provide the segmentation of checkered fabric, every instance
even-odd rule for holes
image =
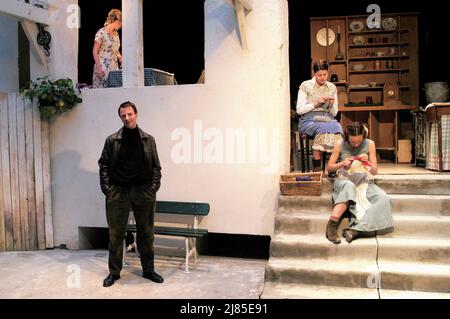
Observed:
[[[429,128],[429,146],[427,152],[426,168],[433,170],[439,170],[439,160],[438,137],[438,124],[433,122]],[[442,147],[442,158],[443,170],[450,170],[450,115],[442,115],[441,118],[441,125]]]
[[[441,118],[442,141],[442,152],[443,170],[450,170],[450,115],[443,115]]]
[[[109,72],[107,82],[107,87],[122,87],[122,70],[120,69],[118,70],[114,70]]]
[[[176,78],[175,80],[174,74],[164,71],[152,68],[144,68],[144,86],[167,85],[176,85],[177,83]],[[108,87],[122,87],[122,70],[120,69],[118,70],[110,71],[108,75]]]

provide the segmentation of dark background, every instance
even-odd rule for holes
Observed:
[[[174,73],[179,84],[196,83],[204,67],[204,0],[181,1],[177,0],[166,0],[164,1],[144,1],[144,66],[160,69]],[[415,3],[407,1],[379,0],[375,2],[381,7],[381,13],[419,12],[419,84],[421,90],[424,83],[436,81],[450,81],[450,55],[443,48],[447,46],[448,14],[441,2],[434,0],[423,1]],[[310,17],[317,17],[367,14],[366,7],[375,1],[354,0],[332,1],[288,0],[289,10],[289,46],[291,97],[292,105],[296,102],[298,88],[302,81],[309,79],[311,71],[310,38]],[[113,8],[121,8],[121,0],[79,0],[81,11],[81,28],[79,32],[79,82],[91,84],[92,78],[93,60],[91,52],[95,33],[102,27],[109,10]],[[420,90],[420,104],[424,107],[425,100],[424,91]]]
[[[419,13],[419,74],[420,102],[421,106],[425,106],[425,97],[422,89],[424,83],[438,81],[450,81],[450,55],[444,49],[448,40],[449,21],[448,14],[442,2],[431,0],[418,2],[387,0],[368,1],[360,0],[330,1],[321,1],[289,0],[289,5],[290,61],[291,104],[294,109],[297,96],[298,88],[302,81],[310,79],[311,72],[310,31],[310,17],[318,17],[352,15],[370,15],[366,11],[368,5],[374,3],[379,5],[382,13],[396,13],[415,12]]]
[[[160,69],[174,74],[178,84],[197,83],[204,67],[204,0],[191,0],[187,1],[171,0],[158,1],[146,0],[143,4],[144,54],[144,67]],[[103,25],[109,11],[114,8],[121,9],[121,0],[78,0],[81,11],[81,27],[79,31],[79,74],[78,79],[79,83],[91,84],[94,61],[92,55],[95,34]],[[119,33],[122,42],[121,29]]]

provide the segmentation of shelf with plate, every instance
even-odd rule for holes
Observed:
[[[381,91],[383,90],[383,86],[353,86],[349,85],[348,88],[349,91]],[[406,90],[410,88],[409,86],[403,85],[404,86],[399,86],[399,89],[402,90]]]
[[[353,57],[349,57],[348,61],[350,62],[353,61],[363,61],[382,60],[388,60],[393,59],[391,60],[403,59],[407,59],[410,57],[407,55],[394,55],[390,56],[367,56]]]
[[[408,110],[412,110],[416,109],[416,107],[411,105],[407,105],[387,106],[382,105],[374,106],[367,106],[369,105],[363,103],[361,104],[356,104],[356,103],[351,106],[339,106],[338,109],[341,112],[345,112],[349,111],[353,112],[374,111],[393,111]]]
[[[329,74],[338,76],[339,82],[335,82],[338,92],[338,96],[340,123],[344,128],[349,122],[358,121],[365,123],[369,129],[369,138],[373,139],[382,154],[381,158],[397,162],[398,139],[407,139],[401,129],[413,121],[410,112],[419,104],[418,29],[418,13],[390,13],[381,15],[381,28],[375,29],[369,29],[367,22],[367,15],[351,16],[317,17],[311,19],[311,55],[313,62],[325,58],[329,63]],[[317,39],[319,31],[325,27],[334,32],[335,37],[327,42],[323,34]],[[395,99],[390,100],[391,84],[395,87]],[[317,42],[320,38],[322,45]]]
[[[372,30],[354,31],[349,31],[348,33],[349,37],[351,35],[362,35],[381,34],[388,34],[401,33],[405,33],[409,31],[408,29],[402,29],[390,30],[378,29],[374,29],[376,30]]]
[[[380,69],[378,70],[374,69],[371,69],[367,70],[350,70],[349,73],[352,74],[361,74],[380,73],[390,73],[403,72],[407,72],[410,70],[408,69]]]
[[[386,42],[384,43],[375,43],[359,44],[355,44],[349,45],[349,48],[353,49],[358,48],[363,48],[382,47],[403,46],[406,46],[410,44],[407,42]]]
[[[341,81],[337,82],[330,82],[337,86],[345,86],[349,83],[346,81]]]

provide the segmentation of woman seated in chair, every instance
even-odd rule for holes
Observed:
[[[310,80],[304,81],[299,88],[297,102],[297,112],[300,116],[299,125],[299,133],[307,135],[314,139],[312,147],[313,151],[313,171],[322,171],[321,166],[321,157],[323,152],[331,153],[335,144],[342,139],[342,129],[340,125],[334,118],[338,112],[337,90],[335,85],[327,81],[328,77],[328,65],[326,61],[321,61],[313,65],[314,77]]]
[[[349,242],[359,237],[365,237],[374,236],[376,231],[386,233],[393,230],[393,222],[390,198],[383,190],[373,183],[372,176],[377,174],[377,160],[375,142],[366,138],[367,130],[362,123],[354,122],[345,128],[344,140],[336,144],[327,166],[328,171],[337,171],[337,177],[334,181],[332,197],[334,207],[326,229],[326,236],[328,240],[338,245],[341,241],[337,233],[338,226],[344,212],[350,211],[351,215],[349,228],[345,229],[342,235]]]

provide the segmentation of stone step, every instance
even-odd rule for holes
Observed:
[[[282,283],[266,282],[260,299],[379,299],[378,289],[360,288],[336,287],[329,286],[309,285]]]
[[[450,216],[415,215],[409,215],[397,213],[393,214],[395,231],[385,235],[383,235],[383,238],[424,238],[433,239],[446,238],[450,239]]]
[[[387,194],[409,194],[432,195],[448,195],[450,192],[450,175],[380,175],[375,176],[375,183],[383,189]]]
[[[414,262],[418,264],[437,264],[450,265],[450,239],[419,239],[389,238],[377,237],[378,245],[378,261],[381,262],[387,261],[408,262]]]
[[[450,192],[450,175],[378,175],[374,178],[374,182],[388,194],[399,194],[438,195],[448,195]],[[322,194],[331,194],[333,187],[333,180],[324,176],[322,184]]]
[[[325,230],[330,216],[330,214],[320,213],[301,213],[292,212],[288,213],[280,213],[276,214],[275,219],[275,234],[297,234],[301,235],[314,234],[325,234]],[[348,218],[342,220],[339,226],[339,233],[342,233],[342,230],[348,226]]]
[[[401,262],[415,262],[419,263],[450,264],[450,239],[425,239],[385,238],[378,236],[375,238],[360,238],[350,243],[341,238],[342,242],[336,245],[328,241],[324,235],[310,234],[312,235],[277,235],[271,240],[270,253],[271,257],[284,257],[288,258],[292,257],[313,258],[328,258],[342,257],[372,260],[380,260],[393,260]]]
[[[380,280],[381,288],[389,290],[419,291],[423,291],[445,293],[450,293],[450,265],[443,265],[416,263],[389,262],[380,260],[379,262]]]
[[[389,290],[385,289],[353,288],[343,287],[323,286],[282,283],[266,282],[260,299],[450,299],[450,293],[440,293],[417,291]]]
[[[295,283],[309,285],[319,285],[360,288],[372,288],[371,283],[373,278],[378,272],[375,260],[371,261],[355,260],[344,257],[339,258],[325,259],[282,258],[270,258],[265,271],[265,282]]]
[[[395,290],[379,289],[380,299],[450,299],[450,293],[422,292],[424,291],[413,291]]]
[[[286,283],[340,287],[363,288],[378,288],[390,290],[419,291],[445,293],[450,293],[450,265],[412,263],[408,262],[378,261],[378,266],[375,261],[360,260],[338,257],[329,259],[276,258],[271,258],[266,268],[265,277],[265,282]]]
[[[350,259],[358,258],[359,259],[376,260],[377,254],[377,242],[375,238],[363,238],[356,240],[350,244],[344,240],[339,244],[334,244],[328,241],[324,235],[277,235],[272,239],[270,247],[270,257],[288,257],[317,258],[323,258],[327,259],[331,258],[340,257]]]
[[[394,220],[395,232],[384,235],[382,237],[411,238],[450,238],[450,216],[404,215],[395,212],[393,216]],[[329,219],[330,213],[277,213],[275,221],[275,234],[297,234],[301,235],[312,234],[324,234]],[[348,226],[348,218],[342,220],[339,229],[339,234],[341,234],[343,229]]]
[[[413,215],[423,214],[437,216],[450,216],[450,195],[413,195],[391,194],[393,213],[399,213]],[[332,208],[331,197],[329,194],[323,194],[320,196],[291,196],[279,195],[279,213],[293,212],[316,213],[330,213]]]

